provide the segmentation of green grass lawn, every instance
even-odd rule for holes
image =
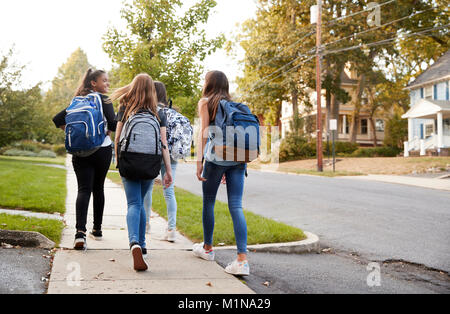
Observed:
[[[53,164],[61,165],[65,165],[66,157],[49,158],[33,157],[29,157],[9,156],[0,156],[0,161],[18,161],[32,163]]]
[[[280,223],[244,210],[244,214],[246,218],[248,230],[248,244],[260,244],[284,242],[299,241],[306,237],[300,229]],[[203,241],[202,209],[202,197],[193,194],[182,189],[176,188],[176,196],[178,205],[177,222],[177,228],[180,231],[194,242],[199,242]],[[226,203],[216,201],[215,210],[214,244],[223,243],[226,245],[236,245],[232,220]],[[155,185],[153,193],[153,208],[158,214],[167,219],[167,211],[162,189],[161,185]]]
[[[0,207],[6,208],[32,210],[38,212],[45,212],[52,213],[54,212],[65,213],[66,186],[66,171],[62,169],[58,169],[44,166],[36,166],[27,161],[6,158],[0,158]]]
[[[248,229],[248,244],[261,244],[285,242],[299,241],[306,238],[302,230],[255,214],[244,210]],[[177,229],[183,234],[194,242],[203,242],[202,209],[202,197],[198,196],[179,188],[176,188],[176,196],[178,205],[177,220]],[[236,245],[232,220],[226,203],[217,201],[215,207],[214,245],[221,243],[228,245]],[[155,184],[153,192],[153,209],[161,216],[167,220],[167,215],[166,206],[161,185]],[[120,174],[109,171],[108,178],[116,183],[121,184]]]
[[[61,238],[62,231],[64,227],[63,222],[57,220],[47,219],[42,219],[20,216],[14,215],[0,214],[0,229],[7,230],[31,231],[38,232],[45,236],[49,239],[53,241],[58,246],[60,242]]]

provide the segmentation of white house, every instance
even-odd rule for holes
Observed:
[[[408,119],[408,142],[405,142],[405,157],[411,154],[430,155],[449,155],[450,149],[450,99],[449,95],[450,75],[450,49],[430,67],[405,88],[410,91],[411,103],[410,110],[401,117]]]

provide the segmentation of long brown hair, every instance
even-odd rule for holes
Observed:
[[[231,97],[229,93],[229,84],[228,80],[226,76],[223,72],[219,71],[209,71],[206,75],[204,87],[202,93],[202,97],[208,99],[208,109],[210,121],[214,120],[216,115],[219,103],[223,99],[230,101]]]
[[[157,81],[154,82],[156,91],[157,99],[158,103],[162,104],[167,107],[168,106],[167,95],[166,87],[164,83]]]
[[[93,88],[91,83],[92,81],[96,82],[98,78],[102,75],[106,74],[106,72],[102,70],[94,70],[91,68],[89,68],[84,75],[80,84],[76,91],[75,96],[75,97],[80,96],[85,96],[91,93]]]
[[[122,121],[126,121],[132,115],[143,109],[152,112],[159,121],[159,118],[157,112],[157,98],[154,83],[151,77],[147,73],[137,75],[133,80],[132,83],[113,92],[111,98],[113,101],[119,99],[120,106],[125,108],[124,116]]]

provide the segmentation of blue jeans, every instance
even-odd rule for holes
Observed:
[[[176,230],[177,207],[177,203],[175,195],[174,187],[175,177],[177,162],[171,159],[171,165],[173,182],[172,185],[167,188],[163,187],[163,192],[167,208],[168,222],[168,230]],[[151,213],[152,202],[152,198],[153,182],[152,182],[144,199],[144,205],[147,217],[147,222],[149,221]],[[161,179],[163,180],[166,170],[164,163],[162,163],[161,172]]]
[[[232,219],[237,246],[238,254],[247,254],[247,226],[242,206],[242,202],[246,164],[241,164],[234,166],[220,166],[211,162],[206,161],[204,168],[203,177],[208,181],[202,182],[203,198],[203,217],[204,243],[207,245],[213,245],[214,217],[214,208],[217,192],[220,185],[223,174],[226,174],[226,182],[228,201],[228,206]]]
[[[128,207],[127,217],[127,221],[129,240],[130,244],[134,243],[138,243],[142,248],[146,247],[145,237],[146,227],[146,215],[144,207],[144,199],[145,195],[149,188],[149,186],[153,184],[153,180],[142,180],[138,181],[130,180],[122,177],[124,188],[126,195]]]

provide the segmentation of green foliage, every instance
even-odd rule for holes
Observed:
[[[351,156],[354,157],[396,157],[401,151],[401,149],[397,149],[399,148],[384,146],[386,147],[363,148],[360,148],[354,152]]]
[[[308,140],[305,136],[289,133],[286,137],[282,142],[280,148],[280,160],[281,162],[305,159],[314,158],[316,157],[316,143]],[[335,149],[336,155],[344,156],[349,155],[353,153],[359,148],[359,144],[348,142],[335,142]],[[328,155],[326,142],[323,147],[323,153]],[[330,144],[330,155],[331,153],[331,142]]]
[[[408,136],[408,121],[401,118],[403,111],[401,108],[397,108],[391,118],[386,122],[384,144],[387,146],[402,149],[404,141],[406,141]]]
[[[52,145],[35,141],[27,140],[23,140],[4,147],[0,151],[0,155],[11,156],[35,157],[52,158],[56,158],[58,154],[60,156],[65,156],[66,152],[65,145]]]
[[[8,156],[12,156],[29,157],[37,157],[38,154],[34,152],[26,150],[12,149],[7,149],[3,154],[3,155]]]
[[[56,128],[55,127],[51,119],[59,112],[69,105],[80,83],[83,76],[88,68],[92,67],[88,61],[87,54],[81,49],[79,48],[71,54],[71,55],[63,65],[61,65],[55,78],[53,79],[51,89],[46,93],[44,101],[43,99],[44,116],[42,120],[43,124],[40,129],[41,131],[38,139],[43,139],[47,142],[55,144],[64,143],[64,132]]]
[[[170,98],[175,99],[179,97],[191,97],[197,94],[198,87],[202,70],[201,62],[223,44],[224,40],[223,36],[211,39],[207,38],[203,25],[208,21],[210,11],[217,3],[213,0],[199,0],[179,17],[182,6],[182,1],[176,0],[168,1],[146,0],[135,0],[131,3],[125,3],[121,14],[127,25],[127,33],[122,33],[116,28],[110,28],[104,38],[104,49],[117,66],[112,73],[116,82],[121,85],[129,84],[138,73],[147,73],[154,79],[165,83]],[[188,104],[195,108],[196,103],[187,102],[182,99],[178,99],[183,113],[191,111],[182,105]]]

